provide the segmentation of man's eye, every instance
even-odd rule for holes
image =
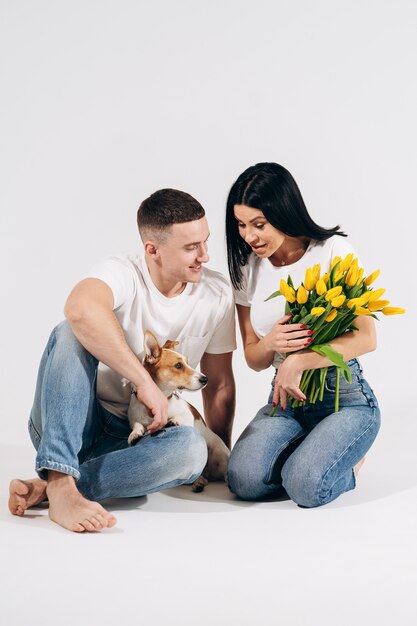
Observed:
[[[177,369],[182,369],[183,366],[181,362],[178,362],[173,366]]]

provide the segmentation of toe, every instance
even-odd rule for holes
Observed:
[[[95,530],[95,528],[91,521],[88,519],[86,519],[82,521],[81,524],[87,531],[91,532]]]

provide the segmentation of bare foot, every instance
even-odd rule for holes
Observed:
[[[38,478],[27,480],[14,479],[10,482],[9,491],[9,510],[14,515],[22,516],[27,508],[35,506],[46,499],[46,490],[47,482]]]
[[[354,466],[353,470],[354,470],[355,477],[357,477],[358,473],[364,462],[366,457],[364,457]]]
[[[46,491],[49,499],[49,515],[50,519],[65,528],[74,532],[97,531],[114,526],[117,522],[116,518],[108,512],[99,504],[86,499],[80,493],[77,488],[73,477],[55,472],[49,471]]]

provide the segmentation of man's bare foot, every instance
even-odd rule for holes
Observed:
[[[364,462],[366,457],[364,457],[354,466],[353,470],[354,470],[355,477],[357,477],[358,473]]]
[[[35,506],[46,499],[46,490],[47,482],[38,478],[27,480],[14,479],[10,482],[9,491],[9,510],[13,515],[22,516],[27,508]]]
[[[102,507],[99,503],[88,500],[81,495],[76,486],[74,478],[68,475],[55,472],[49,471],[46,491],[49,501],[49,515],[50,519],[65,528],[74,532],[97,531],[114,526],[117,522],[116,518]]]

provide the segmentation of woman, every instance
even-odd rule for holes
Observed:
[[[231,490],[242,499],[255,500],[281,493],[283,488],[294,502],[303,507],[315,507],[325,504],[356,486],[356,474],[379,429],[380,414],[376,398],[363,376],[357,357],[376,348],[374,320],[367,316],[358,316],[355,322],[358,330],[348,332],[329,343],[340,353],[351,368],[352,384],[341,379],[339,411],[335,413],[335,367],[329,367],[323,400],[293,409],[287,401],[287,394],[298,400],[307,400],[299,386],[303,371],[332,365],[326,358],[308,349],[313,333],[299,324],[286,324],[291,317],[284,314],[285,298],[265,299],[279,287],[280,279],[290,275],[296,287],[304,280],[306,269],[320,263],[322,272],[326,272],[335,256],[344,257],[353,250],[338,226],[328,230],[316,224],[309,215],[295,181],[286,169],[276,163],[261,163],[244,170],[232,187],[227,201],[226,230],[229,270],[235,296],[246,361],[251,368],[259,371],[274,366],[276,374],[267,404],[261,408],[234,445],[228,468],[228,479]],[[278,406],[275,415],[270,417],[272,406]]]

